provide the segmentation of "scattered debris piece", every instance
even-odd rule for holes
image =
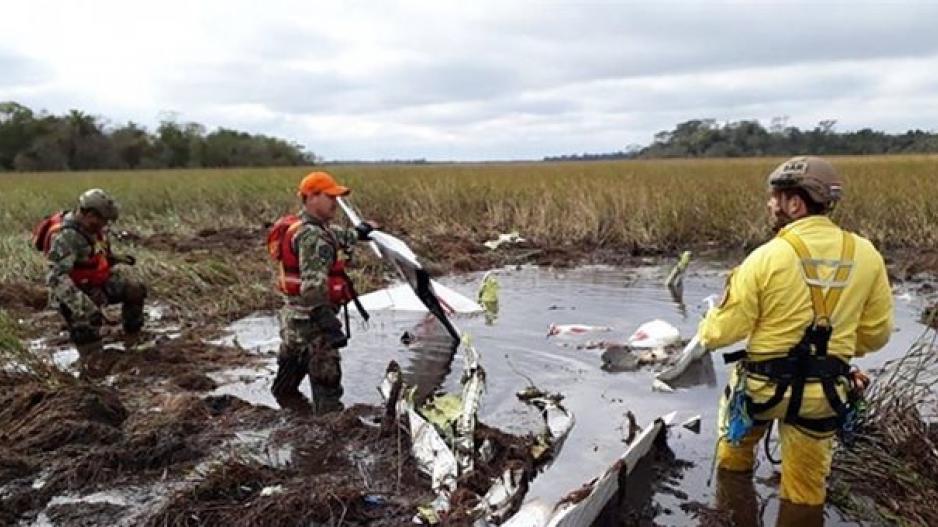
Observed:
[[[484,308],[485,312],[486,323],[491,324],[495,322],[497,318],[499,310],[499,292],[500,286],[495,275],[491,270],[484,274],[477,296],[478,303]]]
[[[692,251],[683,251],[680,256],[678,261],[672,269],[665,281],[665,286],[670,289],[681,288],[683,285],[683,279],[686,271],[691,259]]]
[[[264,497],[273,496],[284,493],[284,489],[282,485],[274,485],[272,486],[265,487],[261,490],[260,495]]]
[[[608,332],[612,331],[612,328],[607,326],[594,326],[579,324],[550,324],[547,335],[548,337],[555,336],[562,336],[581,335],[593,332]]]
[[[673,344],[680,340],[680,333],[678,329],[666,321],[659,319],[655,319],[639,326],[637,330],[629,337],[628,343],[631,347],[638,348],[663,348]]]
[[[601,355],[602,363],[601,369],[608,372],[630,372],[638,370],[641,366],[638,355],[633,353],[632,349],[626,346],[616,344],[607,347]]]
[[[513,231],[513,232],[501,234],[494,240],[490,240],[483,243],[484,246],[491,250],[495,250],[502,246],[507,244],[509,245],[521,243],[525,242],[526,240],[520,236],[519,231]]]
[[[700,358],[708,352],[700,343],[698,335],[696,333],[693,338],[687,343],[677,361],[673,366],[657,374],[653,386],[653,390],[657,391],[670,392],[674,391],[668,383],[673,381],[683,374],[695,360]],[[715,295],[710,295],[703,300],[708,306],[708,311],[714,308],[716,301]]]
[[[400,284],[359,296],[359,300],[367,311],[379,311],[383,310],[398,311],[429,312],[428,309],[409,285],[405,284]],[[485,309],[474,301],[435,281],[431,280],[434,293],[447,313],[466,314],[481,313]]]
[[[606,505],[642,458],[650,451],[655,441],[674,420],[676,414],[672,412],[656,420],[642,431],[629,446],[623,455],[595,479],[572,492],[552,506],[541,500],[536,499],[524,504],[519,511],[502,524],[503,527],[578,527],[592,524]]]
[[[682,427],[696,434],[700,434],[701,424],[701,416],[698,414],[688,419],[681,423]]]
[[[919,322],[925,325],[934,329],[938,329],[938,303],[924,308],[920,317]]]
[[[636,419],[633,413],[630,410],[625,413],[627,427],[626,434],[622,441],[627,445],[632,443],[634,439],[641,431],[641,427],[637,424]]]
[[[499,522],[519,508],[529,481],[534,477],[537,469],[555,456],[574,423],[573,416],[560,405],[562,395],[545,393],[532,386],[518,394],[519,398],[542,412],[545,424],[544,430],[532,438],[524,451],[514,453],[521,458],[503,460],[501,473],[482,479],[482,489],[479,483],[481,475],[477,463],[486,464],[498,455],[499,447],[490,435],[493,431],[477,422],[477,414],[484,389],[485,373],[479,362],[479,354],[464,335],[464,368],[461,394],[439,394],[418,407],[413,397],[414,391],[401,383],[399,369],[389,365],[388,372],[379,389],[386,402],[388,410],[395,408],[400,421],[407,423],[411,441],[411,452],[419,470],[431,478],[431,489],[436,497],[419,508],[415,521],[431,524],[459,520]],[[393,398],[395,390],[403,394],[396,402]]]
[[[385,232],[376,229],[371,231],[368,236],[370,246],[375,253],[390,264],[409,287],[410,297],[401,291],[397,293],[397,300],[408,303],[406,310],[413,310],[411,304],[414,297],[428,311],[435,316],[446,329],[454,341],[454,347],[459,344],[460,335],[447,316],[457,311],[462,305],[475,311],[482,311],[477,304],[432,280],[429,273],[420,262],[415,254],[405,242]],[[342,198],[337,198],[338,204],[353,225],[358,226],[363,223],[357,212]],[[394,299],[389,293],[385,298],[380,295],[371,296],[370,300],[385,305],[384,309],[396,309],[394,302],[386,303]],[[364,295],[357,305],[365,310],[375,308],[366,306],[364,300],[370,295]],[[362,316],[367,320],[367,313],[361,312]]]
[[[414,334],[407,330],[406,329],[402,335],[401,334],[400,341],[404,346],[409,346],[416,342],[416,338]]]

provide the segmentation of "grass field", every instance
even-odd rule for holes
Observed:
[[[353,165],[328,167],[339,180],[355,189],[350,200],[369,217],[411,242],[417,251],[440,263],[442,269],[471,268],[480,243],[502,232],[517,230],[536,248],[586,257],[598,250],[634,254],[670,253],[687,248],[718,249],[740,254],[765,240],[768,235],[765,218],[765,176],[780,159],[626,161],[622,162],[359,166]],[[122,216],[113,231],[128,231],[128,250],[138,255],[140,263],[134,270],[150,283],[155,296],[192,315],[229,318],[254,305],[262,307],[276,300],[270,291],[268,267],[262,247],[265,226],[296,206],[294,187],[309,168],[0,174],[0,285],[18,282],[41,283],[45,263],[25,243],[36,220],[54,210],[72,207],[79,192],[93,186],[109,190],[122,205]],[[833,161],[846,178],[846,199],[834,214],[840,224],[865,236],[886,251],[938,248],[938,156],[835,157]],[[364,272],[373,278],[381,273],[373,266]]]

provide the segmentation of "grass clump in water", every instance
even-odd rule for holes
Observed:
[[[860,426],[858,438],[852,446],[838,449],[834,457],[831,500],[842,509],[861,520],[871,520],[893,525],[938,525],[938,441],[938,399],[935,392],[938,380],[938,332],[928,328],[903,357],[888,365],[872,386],[868,398],[868,413]]]

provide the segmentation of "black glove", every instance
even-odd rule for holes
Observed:
[[[357,225],[354,228],[357,233],[359,241],[366,241],[370,240],[369,234],[375,229],[372,225],[367,222],[362,222]]]

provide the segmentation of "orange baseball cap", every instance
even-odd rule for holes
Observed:
[[[298,196],[307,196],[322,193],[332,196],[344,196],[350,193],[351,189],[344,186],[339,185],[329,173],[320,171],[310,173],[302,179],[298,187]]]

